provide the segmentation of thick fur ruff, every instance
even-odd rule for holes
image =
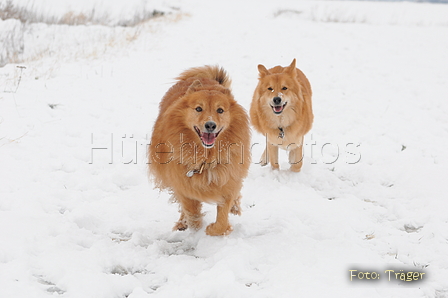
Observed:
[[[230,233],[232,228],[228,220],[228,213],[240,214],[239,201],[243,180],[247,175],[250,164],[250,130],[247,112],[234,100],[230,90],[230,79],[224,70],[216,66],[205,66],[190,69],[184,72],[177,78],[178,82],[167,91],[160,104],[160,111],[154,126],[148,153],[149,171],[157,188],[171,191],[175,199],[180,205],[181,216],[174,229],[183,230],[189,227],[199,229],[202,225],[201,203],[205,202],[217,204],[217,221],[206,228],[206,233],[210,235],[222,235]]]
[[[311,99],[312,95],[311,86],[305,75],[296,66],[296,59],[288,67],[277,66],[268,70],[262,65],[258,65],[259,75],[259,81],[254,93],[250,109],[251,123],[257,131],[266,136],[267,140],[267,146],[259,162],[263,165],[270,163],[273,169],[279,169],[278,158],[278,148],[289,151],[289,161],[292,171],[299,172],[301,169],[303,161],[303,139],[305,134],[311,129],[313,121],[312,103]]]

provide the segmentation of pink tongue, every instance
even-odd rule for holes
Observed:
[[[283,106],[275,106],[274,108],[275,112],[281,112],[283,108]]]
[[[215,144],[214,143],[216,138],[216,134],[214,133],[202,133],[201,138],[204,144],[209,145]]]

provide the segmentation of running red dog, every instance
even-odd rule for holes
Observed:
[[[260,163],[264,166],[271,162],[272,169],[279,169],[278,158],[278,148],[289,151],[289,161],[291,171],[298,172],[301,170],[303,160],[303,142],[304,136],[311,128],[313,121],[312,103],[311,99],[312,93],[310,84],[303,72],[296,68],[296,59],[287,67],[277,66],[268,70],[262,64],[258,65],[259,75],[259,81],[254,93],[250,109],[251,122],[255,129],[267,137],[267,147],[262,155]]]
[[[235,100],[229,88],[231,83],[227,74],[223,69],[216,66],[205,66],[187,70],[178,77],[178,82],[170,88],[161,101],[159,114],[154,126],[148,153],[149,171],[153,176],[156,187],[169,190],[180,205],[180,218],[173,230],[184,230],[189,227],[197,230],[202,227],[202,202],[217,204],[217,221],[207,226],[206,233],[213,236],[229,234],[232,230],[228,217],[229,212],[240,216],[240,192],[250,164],[250,132],[248,114]]]

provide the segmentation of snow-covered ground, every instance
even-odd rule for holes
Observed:
[[[448,4],[315,1],[179,1],[160,4],[169,14],[134,27],[29,24],[25,32],[24,63],[5,65],[0,71],[0,297],[64,297],[95,298],[130,297],[448,297],[448,55]],[[147,178],[145,153],[152,126],[158,111],[158,103],[177,75],[186,68],[208,64],[220,64],[231,74],[235,98],[248,110],[257,79],[257,63],[269,67],[288,64],[294,59],[310,80],[314,93],[315,125],[306,138],[304,167],[300,174],[288,172],[286,154],[281,153],[281,171],[275,171],[257,164],[263,149],[263,137],[253,132],[252,145],[253,161],[243,189],[242,217],[231,216],[234,232],[226,237],[207,237],[204,231],[171,232],[171,228],[178,217],[177,206],[169,203],[169,194],[155,190]],[[387,269],[424,272],[423,280],[399,285],[384,273]],[[379,281],[350,282],[350,270],[379,272]],[[97,0],[95,6],[115,12],[123,8]],[[214,221],[215,206],[206,206],[205,222]],[[63,1],[82,11],[90,2]],[[38,55],[28,51],[43,49]]]

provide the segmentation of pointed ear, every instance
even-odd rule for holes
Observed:
[[[202,86],[202,82],[201,84],[200,80],[195,80],[189,87],[186,92],[186,95],[190,94],[196,91],[197,88]]]
[[[295,57],[289,67],[292,68],[296,68],[296,60]]]
[[[289,66],[285,68],[285,72],[286,72],[290,74],[295,77],[296,75],[296,59],[294,58],[292,62]]]
[[[265,76],[270,74],[270,73],[266,68],[266,67],[260,64],[258,65],[259,77],[262,78]]]

